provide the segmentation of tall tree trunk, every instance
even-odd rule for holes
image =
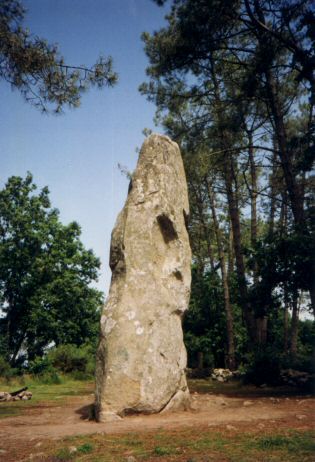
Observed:
[[[15,366],[15,364],[22,346],[24,341],[26,337],[26,333],[23,333],[20,337],[16,344],[11,358],[10,357],[10,362],[11,366]]]
[[[276,208],[276,186],[277,180],[276,182],[277,168],[276,162],[277,154],[277,145],[276,140],[274,135],[273,140],[273,144],[274,150],[272,158],[272,172],[269,178],[270,190],[270,202],[269,225],[269,233],[271,236],[274,232],[274,228]]]
[[[196,204],[198,210],[198,214],[199,218],[202,228],[207,248],[207,253],[209,258],[211,270],[214,272],[215,270],[214,260],[213,256],[213,252],[209,235],[209,228],[206,223],[204,213],[204,209],[201,197],[201,194],[194,185],[190,184],[192,190],[193,190],[195,198]]]
[[[222,236],[219,224],[217,217],[215,203],[215,196],[211,186],[208,181],[206,181],[210,205],[214,226],[220,263],[220,267],[222,279],[224,295],[224,302],[226,317],[227,335],[228,345],[227,360],[229,369],[235,370],[235,352],[234,335],[233,314],[231,305],[230,300],[230,296],[228,280],[226,266],[225,258],[222,241]]]
[[[248,301],[248,294],[246,281],[244,260],[242,251],[241,236],[241,231],[239,211],[238,200],[236,192],[233,189],[233,170],[232,161],[229,157],[224,163],[224,177],[228,203],[229,214],[232,228],[233,236],[234,249],[238,282],[243,313],[250,340],[254,342],[255,340],[255,326],[254,317]]]
[[[289,341],[288,334],[288,325],[289,317],[288,306],[288,302],[289,301],[285,300],[284,315],[284,335],[283,350],[285,355],[288,351],[288,343],[289,345],[288,339]],[[286,296],[285,298],[287,298]]]
[[[232,274],[234,270],[234,252],[233,247],[234,249],[233,240],[233,234],[231,224],[229,221],[229,232],[228,251],[228,280],[230,279]]]
[[[303,201],[300,189],[293,172],[292,161],[288,151],[287,142],[287,138],[283,115],[280,103],[278,99],[276,87],[273,75],[268,68],[265,73],[266,79],[266,84],[270,108],[275,127],[275,132],[279,149],[278,151],[281,164],[288,193],[290,200],[295,223],[299,225],[303,219]]]
[[[288,223],[288,215],[287,196],[286,192],[285,190],[282,194],[282,200],[280,212],[280,218],[279,223],[280,231],[281,235],[287,235]]]
[[[215,71],[213,58],[211,55],[210,59],[211,69],[211,73],[214,89],[214,112],[219,134],[220,142],[220,147],[223,152],[225,151],[225,156],[223,160],[223,176],[225,184],[230,219],[232,227],[236,267],[242,310],[250,341],[255,342],[255,326],[253,314],[249,304],[244,261],[242,252],[241,237],[241,230],[239,212],[238,196],[237,191],[233,190],[235,172],[234,159],[228,146],[229,134],[226,130],[223,118],[224,114],[224,105],[221,100],[220,89]]]
[[[258,233],[257,228],[257,203],[258,187],[257,174],[255,162],[253,143],[253,136],[252,131],[247,130],[249,146],[248,152],[250,168],[251,184],[251,189],[250,193],[251,199],[251,244],[254,249],[257,242],[257,237]],[[266,343],[267,339],[267,333],[268,319],[267,315],[268,311],[268,307],[266,307],[266,312],[260,316],[256,317],[256,340],[258,344],[262,345]],[[254,261],[253,276],[254,285],[257,286],[258,284],[258,266],[256,261]]]
[[[300,182],[294,172],[293,164],[288,147],[288,141],[284,119],[284,113],[282,105],[278,95],[274,74],[269,63],[266,63],[264,72],[265,78],[265,85],[268,101],[268,108],[275,130],[279,150],[278,153],[283,172],[289,199],[290,201],[295,224],[298,229],[303,224],[304,206],[304,192],[303,181]],[[260,27],[256,31],[256,36],[262,53],[268,56],[269,50],[271,43],[269,33],[264,31],[266,25],[265,16],[258,0],[254,1],[256,15],[258,15]],[[311,267],[310,285],[308,288],[310,294],[314,315],[315,313],[315,296],[314,292],[315,270],[314,266]],[[311,84],[312,92],[312,97],[314,92],[314,76],[313,69],[309,69],[307,76]],[[253,19],[252,13],[250,7],[249,2],[246,0],[245,5],[249,16]],[[294,56],[299,59],[304,63],[305,56],[299,53]],[[258,25],[255,22],[254,29]]]
[[[204,365],[204,353],[200,351],[197,354],[197,368],[199,369],[203,369]]]
[[[273,76],[269,69],[265,72],[266,78],[266,85],[270,103],[270,107],[274,122],[279,150],[279,156],[284,176],[288,195],[291,205],[294,221],[296,228],[303,226],[304,206],[303,181],[301,186],[294,175],[292,161],[287,145],[287,138],[283,115],[277,93]],[[310,271],[311,271],[310,284],[308,288],[310,295],[313,312],[315,316],[315,269],[312,265]]]
[[[295,176],[291,157],[288,148],[288,140],[284,120],[284,113],[281,102],[279,98],[274,75],[269,63],[266,63],[264,69],[265,81],[265,85],[268,101],[268,107],[271,118],[275,128],[275,135],[277,140],[279,157],[282,168],[287,189],[290,200],[295,223],[296,225],[300,224],[303,218],[303,198],[301,194],[301,189]],[[256,35],[259,45],[261,53],[268,57],[269,49],[271,45],[269,34],[260,28],[256,30]],[[260,23],[264,26],[266,23],[264,13],[258,0],[255,0],[255,11],[258,16]],[[249,14],[251,14],[248,2],[246,2],[246,7]]]
[[[255,247],[257,240],[257,187],[258,189],[257,180],[257,175],[255,161],[254,156],[253,139],[252,132],[248,132],[249,146],[248,153],[249,157],[251,180],[251,194],[250,192],[251,198],[251,243],[252,247]],[[254,282],[257,283],[257,265],[254,271]]]
[[[291,330],[290,349],[290,353],[292,358],[295,359],[297,354],[298,329],[299,317],[299,311],[300,307],[298,301],[298,295],[297,293],[294,297],[292,305],[292,311]]]
[[[260,345],[264,345],[267,343],[268,323],[268,318],[265,314],[265,316],[261,316],[256,318],[256,343]]]

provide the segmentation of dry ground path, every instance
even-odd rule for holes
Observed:
[[[7,418],[0,420],[0,439],[1,443],[0,460],[7,462],[18,462],[22,460],[30,460],[29,455],[40,451],[41,444],[48,440],[57,440],[68,436],[101,433],[107,434],[154,431],[162,429],[169,430],[191,427],[223,427],[229,432],[233,432],[253,430],[258,431],[283,428],[309,429],[314,428],[314,419],[315,399],[309,396],[277,397],[266,396],[245,398],[241,397],[230,397],[222,395],[192,393],[192,411],[155,415],[140,415],[128,416],[120,421],[108,423],[97,423],[89,419],[94,395],[69,397],[60,404],[58,402],[44,403],[25,409],[22,415]]]

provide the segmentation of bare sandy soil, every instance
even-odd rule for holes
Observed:
[[[241,431],[252,428],[259,430],[284,427],[309,429],[313,427],[315,422],[315,398],[307,397],[263,397],[247,399],[208,394],[201,394],[193,393],[192,398],[192,407],[191,411],[156,415],[145,415],[128,416],[120,421],[108,423],[97,423],[89,419],[93,395],[68,398],[61,406],[56,403],[42,403],[36,407],[29,407],[23,415],[6,418],[0,421],[0,439],[1,443],[0,460],[8,462],[17,462],[21,460],[29,460],[27,456],[42,440],[56,440],[67,436],[100,433],[108,434],[153,431],[159,429],[168,430],[199,426],[220,427],[224,426],[228,431]]]

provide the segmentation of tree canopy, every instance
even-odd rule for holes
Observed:
[[[90,67],[82,65],[78,66],[68,65],[60,54],[57,45],[49,44],[46,40],[33,35],[23,25],[25,10],[20,0],[0,0],[0,77],[6,81],[21,92],[26,101],[45,112],[52,111],[59,114],[66,105],[73,108],[79,107],[82,95],[91,85],[100,88],[107,86],[113,86],[117,80],[117,76],[112,67],[112,58],[100,56],[96,62]]]
[[[314,77],[315,61],[314,8],[310,0],[231,0],[172,0],[166,26],[152,34],[144,33],[143,39],[149,62],[147,73],[149,80],[141,85],[140,91],[157,106],[156,119],[171,137],[180,143],[184,157],[190,194],[191,210],[190,231],[195,269],[194,284],[206,288],[209,279],[216,277],[219,269],[223,293],[223,317],[226,323],[225,354],[231,360],[241,348],[236,327],[240,307],[250,346],[258,347],[275,342],[274,329],[282,323],[283,351],[296,354],[298,319],[301,304],[315,309],[314,274],[313,184],[312,166],[314,159]],[[205,306],[203,295],[199,300],[202,314]],[[193,305],[196,312],[196,292],[193,287]],[[156,0],[159,6],[168,2]]]
[[[94,338],[98,330],[99,309],[102,302],[102,293],[90,287],[90,283],[97,280],[100,263],[91,250],[86,250],[80,240],[80,227],[75,221],[66,226],[60,223],[58,210],[51,208],[47,186],[37,193],[31,174],[27,174],[26,178],[16,177],[9,178],[5,187],[0,192],[0,333],[2,354],[13,364],[25,358],[29,360],[42,353],[51,344],[57,345],[68,343],[80,345]]]

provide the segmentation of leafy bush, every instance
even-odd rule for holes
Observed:
[[[191,332],[184,333],[184,340],[188,355],[188,363],[189,367],[198,367],[198,353],[202,352],[205,367],[214,367],[214,357],[212,351],[212,345],[211,340],[208,335],[198,337]]]
[[[32,374],[38,375],[42,374],[46,372],[53,372],[53,367],[47,355],[46,355],[42,357],[37,357],[32,361],[30,361],[27,368],[29,373]]]
[[[17,374],[17,370],[12,368],[11,367],[7,361],[2,357],[0,355],[0,377],[2,377],[6,379],[7,380],[11,378],[13,376]]]
[[[94,371],[94,355],[91,350],[91,347],[87,346],[78,347],[74,345],[68,344],[64,344],[66,345],[61,345],[53,349],[49,352],[47,356],[53,367],[62,372],[67,373],[73,373],[78,374],[80,379],[82,379],[84,375],[92,375]]]
[[[56,371],[50,371],[52,372],[47,372],[39,376],[38,377],[39,381],[44,384],[51,385],[59,384],[63,383],[63,379],[60,377]]]

